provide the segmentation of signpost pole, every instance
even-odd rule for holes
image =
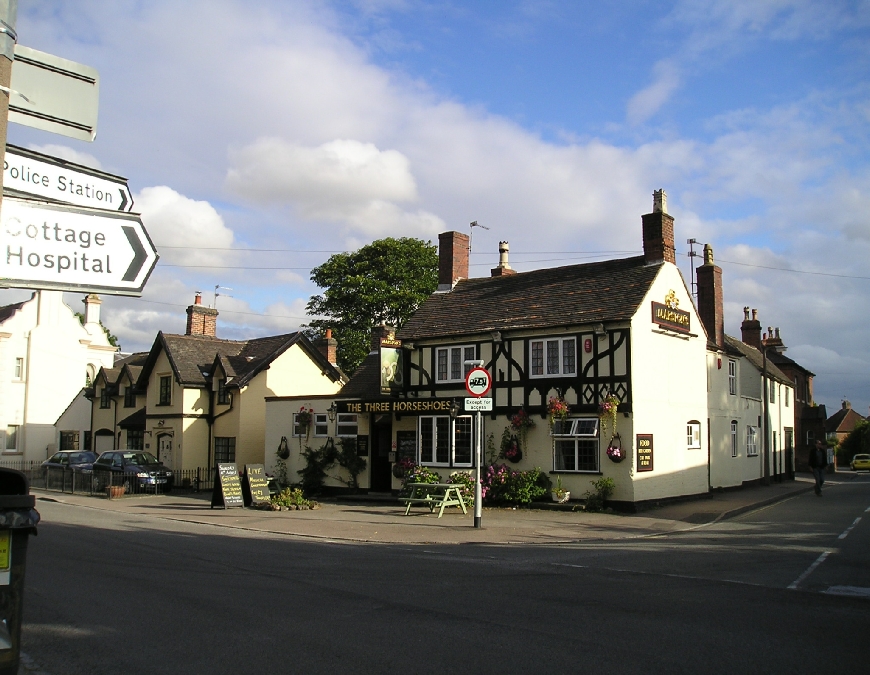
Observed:
[[[476,424],[477,428],[476,433],[475,444],[476,470],[475,475],[474,504],[474,527],[479,530],[482,526],[482,473],[481,430],[481,411],[476,412]]]
[[[4,160],[7,132],[9,109],[12,63],[14,59],[14,48],[16,41],[15,27],[17,15],[17,0],[0,0],[0,84],[6,91],[0,91],[0,164]],[[0,200],[2,200],[2,175],[0,175]]]

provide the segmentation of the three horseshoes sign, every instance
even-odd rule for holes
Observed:
[[[467,412],[476,411],[492,411],[492,398],[484,398],[491,391],[492,383],[492,378],[490,374],[486,369],[479,367],[475,367],[468,372],[465,382],[467,391],[472,398],[465,398],[465,409]]]

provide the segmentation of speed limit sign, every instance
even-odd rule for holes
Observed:
[[[490,373],[484,368],[477,367],[470,370],[466,376],[466,390],[471,396],[479,398],[487,395],[490,391],[492,384],[492,379]]]

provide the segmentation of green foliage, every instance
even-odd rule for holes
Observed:
[[[335,464],[338,456],[338,451],[332,443],[328,443],[317,449],[313,449],[307,446],[301,451],[306,463],[305,467],[297,471],[301,478],[302,488],[307,495],[316,495],[322,491],[327,474],[327,470]]]
[[[283,491],[271,498],[271,503],[274,505],[283,506],[289,508],[293,508],[301,506],[308,507],[312,506],[310,500],[304,498],[302,489],[298,488],[292,489],[286,487]]]
[[[111,333],[100,320],[99,325],[104,331],[106,335],[108,343],[113,346],[118,348],[120,351],[120,345],[116,336]],[[82,325],[84,325],[85,318],[83,313],[75,312],[75,315],[79,320]]]
[[[308,324],[312,334],[319,334],[329,327],[338,343],[338,364],[345,372],[352,373],[361,363],[369,351],[371,331],[376,324],[387,323],[399,328],[410,318],[422,302],[437,289],[438,275],[438,261],[436,245],[418,239],[402,237],[377,240],[351,253],[336,254],[311,271],[311,280],[325,292],[310,298],[305,310],[309,315],[319,317]]]
[[[338,464],[346,470],[350,476],[349,480],[339,477],[337,478],[355,491],[359,489],[359,475],[367,468],[367,460],[357,454],[357,444],[355,438],[342,438],[339,442],[341,448],[336,457]]]
[[[838,452],[838,456],[842,458],[847,463],[851,461],[855,454],[862,453],[870,453],[870,420],[861,420],[854,428],[844,440],[840,444]]]
[[[615,483],[613,479],[609,477],[603,477],[599,479],[591,482],[593,490],[586,493],[585,511],[600,511],[604,509],[608,498],[610,497],[615,489]]]
[[[544,475],[540,468],[524,471],[513,471],[507,466],[502,464],[487,467],[483,480],[484,497],[487,502],[499,504],[527,504],[547,496],[550,491],[550,482],[548,477]]]
[[[447,482],[453,484],[462,486],[460,492],[467,507],[474,507],[474,477],[471,472],[463,471],[458,471],[451,474]]]
[[[414,465],[405,471],[405,476],[403,480],[403,485],[400,491],[400,496],[407,496],[412,490],[406,486],[410,483],[428,483],[432,484],[442,482],[441,475],[428,467],[418,465]]]

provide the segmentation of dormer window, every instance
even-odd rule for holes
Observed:
[[[110,408],[110,401],[109,390],[107,386],[104,386],[100,391],[100,409],[106,409]]]
[[[217,399],[217,403],[221,405],[226,405],[230,404],[230,394],[227,387],[227,382],[225,378],[219,380],[218,385]]]

